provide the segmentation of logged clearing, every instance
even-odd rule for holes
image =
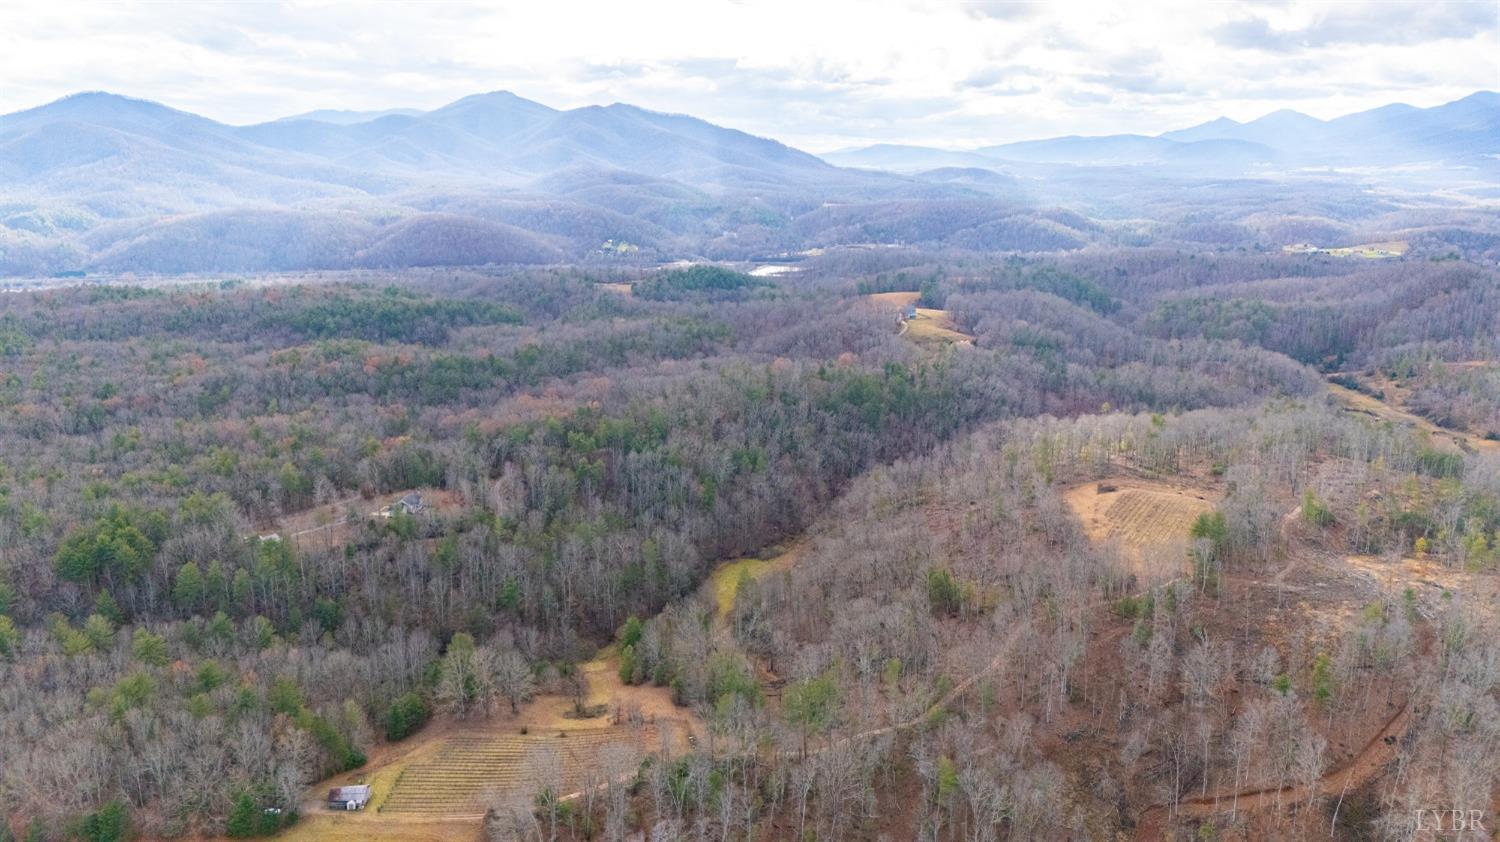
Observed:
[[[1175,545],[1186,545],[1194,519],[1212,509],[1218,494],[1205,489],[1130,478],[1115,478],[1083,484],[1067,489],[1063,495],[1065,501],[1083,523],[1086,534],[1095,542],[1116,542],[1125,558],[1137,573],[1144,572],[1148,560]],[[1173,568],[1167,575],[1175,574],[1182,558],[1167,559]]]
[[[1403,601],[1408,592],[1415,608],[1428,619],[1438,617],[1452,599],[1459,598],[1478,604],[1494,604],[1500,597],[1500,581],[1491,573],[1446,566],[1434,559],[1406,557],[1394,560],[1365,555],[1350,555],[1345,559],[1350,568],[1374,582],[1393,603]],[[1500,616],[1491,611],[1478,615],[1478,621],[1491,633],[1500,625]]]
[[[602,290],[627,297],[633,296],[633,285],[629,283],[601,283],[597,285]]]
[[[1330,393],[1351,410],[1371,416],[1383,421],[1411,426],[1427,434],[1437,447],[1464,452],[1500,452],[1500,441],[1492,440],[1465,432],[1442,427],[1429,420],[1390,403],[1329,381],[1327,387]]]

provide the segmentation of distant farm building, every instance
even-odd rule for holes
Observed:
[[[362,809],[368,804],[371,794],[371,787],[367,785],[352,785],[332,788],[329,792],[327,802],[329,809],[354,810]]]

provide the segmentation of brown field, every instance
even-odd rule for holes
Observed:
[[[599,283],[599,288],[609,292],[624,296],[629,298],[633,293],[633,286],[629,283]]]
[[[1176,574],[1185,558],[1172,551],[1174,547],[1186,545],[1193,520],[1212,509],[1218,494],[1210,490],[1130,478],[1117,478],[1083,484],[1064,490],[1064,500],[1083,523],[1086,534],[1095,542],[1115,542],[1135,573],[1158,573],[1166,577]],[[1101,492],[1107,486],[1114,486],[1116,490]]]
[[[367,821],[364,813],[342,814],[335,811],[303,816],[296,825],[273,838],[290,842],[477,842],[485,838],[481,822],[472,819],[442,820],[405,818],[380,821]]]
[[[867,300],[879,306],[884,306],[894,309],[902,308],[916,302],[920,297],[920,292],[904,291],[876,293],[865,296]]]
[[[919,344],[930,343],[969,345],[973,344],[973,337],[958,330],[947,310],[918,308],[916,318],[907,322],[906,336]]]

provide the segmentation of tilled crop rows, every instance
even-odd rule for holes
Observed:
[[[1207,502],[1188,496],[1142,489],[1126,489],[1118,492],[1118,497],[1104,513],[1109,525],[1109,534],[1132,546],[1142,547],[1186,539],[1195,519],[1212,507]]]
[[[484,812],[487,793],[532,797],[544,786],[546,777],[560,778],[560,794],[570,793],[583,785],[588,768],[598,768],[600,752],[608,746],[622,745],[640,754],[642,750],[637,734],[621,727],[541,736],[503,735],[479,737],[456,737],[448,741],[432,759],[412,764],[402,772],[384,802],[377,807],[383,813],[429,815],[459,815]]]

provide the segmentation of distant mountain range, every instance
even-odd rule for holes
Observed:
[[[403,110],[373,113],[325,111],[244,127],[230,126],[151,102],[104,93],[81,93],[37,108],[0,117],[0,177],[8,188],[68,186],[84,178],[139,179],[147,183],[167,166],[202,184],[196,188],[211,195],[231,191],[252,198],[289,192],[311,195],[342,195],[440,179],[520,186],[564,168],[620,170],[683,181],[700,187],[754,185],[840,176],[836,169],[815,157],[775,142],[685,116],[662,114],[622,104],[559,111],[504,91],[471,96],[430,112]]]
[[[1178,193],[1140,181],[1184,174],[1215,178],[1297,167],[1381,166],[1438,160],[1462,166],[1477,160],[1493,172],[1500,152],[1500,96],[1483,92],[1437,108],[1387,107],[1326,122],[1284,111],[1244,124],[1225,119],[1158,136],[1065,137],[961,151],[884,144],[817,157],[781,143],[696,119],[619,104],[560,110],[503,91],[470,96],[434,110],[317,111],[256,125],[232,126],[152,102],[105,93],[83,93],[0,118],[0,274],[34,275],[61,272],[237,272],[599,260],[648,262],[685,257],[729,259],[816,247],[872,243],[992,250],[1068,249],[1113,235],[1078,213],[1097,205],[1108,215],[1127,215],[1120,196],[1175,203]],[[1249,235],[1216,227],[1214,237]],[[601,248],[605,242],[631,244],[635,249]]]
[[[609,240],[630,242],[648,255],[691,253],[733,224],[724,217],[785,215],[769,206],[817,206],[813,196],[853,200],[883,195],[942,192],[942,187],[838,167],[780,143],[685,116],[659,113],[623,104],[560,111],[504,91],[470,96],[433,111],[320,111],[251,126],[232,126],[147,101],[94,91],[0,117],[0,272],[31,274],[55,271],[234,271],[502,262],[546,262],[579,257]],[[767,245],[746,240],[746,251]]]
[[[1459,164],[1500,153],[1500,93],[1478,92],[1462,99],[1428,109],[1396,104],[1325,121],[1290,110],[1277,111],[1245,124],[1223,117],[1190,128],[1153,135],[1071,136],[1006,144],[964,151],[883,144],[825,154],[824,159],[837,165],[913,173],[944,167],[996,167],[1016,163],[1098,166],[1160,165],[1182,167],[1192,171],[1242,172],[1259,167],[1364,167],[1436,162]]]

